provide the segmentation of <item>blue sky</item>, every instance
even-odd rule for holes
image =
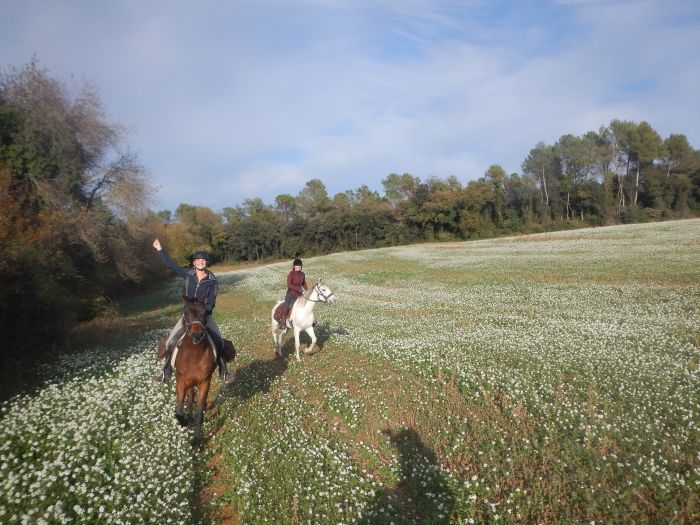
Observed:
[[[673,133],[684,133],[695,148],[700,146],[700,3],[695,0],[426,1],[422,0],[245,0],[224,2],[49,0],[0,0],[0,66],[23,66],[35,55],[52,76],[77,89],[87,80],[97,85],[109,119],[131,129],[128,142],[159,188],[151,207],[174,210],[182,202],[218,210],[258,196],[270,205],[279,194],[297,195],[309,179],[322,179],[330,195],[365,185],[383,195],[381,180],[391,173],[410,173],[421,178],[455,176],[464,184],[483,175],[490,164],[500,164],[509,172],[519,172],[521,163],[538,141],[553,143],[564,133],[581,134],[607,124],[614,118],[649,122],[664,138]]]

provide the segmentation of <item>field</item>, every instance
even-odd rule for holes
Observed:
[[[205,423],[205,450],[196,456],[190,452],[191,430],[180,430],[174,418],[174,387],[154,387],[148,378],[160,368],[153,355],[158,336],[174,323],[178,310],[179,281],[135,303],[125,315],[153,328],[127,331],[88,351],[61,358],[59,364],[46,369],[36,390],[2,404],[0,415],[0,523],[445,523],[700,523],[700,219],[674,222],[588,229],[463,243],[422,245],[337,254],[303,260],[308,281],[324,280],[340,299],[336,306],[316,305],[320,350],[296,363],[290,337],[282,360],[274,357],[269,326],[270,307],[283,295],[287,263],[216,274],[222,283],[215,314],[222,331],[238,348],[234,383],[222,389],[217,379]]]

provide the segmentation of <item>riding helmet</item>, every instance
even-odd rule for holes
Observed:
[[[209,257],[207,253],[207,252],[202,251],[198,251],[191,255],[191,261],[193,261],[196,259],[205,259],[209,264]]]
[[[302,262],[301,259],[297,258],[295,258],[293,262],[292,266],[302,266]]]

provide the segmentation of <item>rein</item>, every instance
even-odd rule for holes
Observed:
[[[333,291],[331,294],[326,296],[320,289],[318,282],[312,289],[312,290],[316,290],[319,296],[323,297],[324,300],[313,300],[309,298],[304,298],[308,301],[313,302],[327,302],[330,297],[334,295]]]
[[[186,331],[190,332],[189,331],[189,328],[194,325],[198,324],[199,325],[203,327],[201,328],[206,328],[205,325],[205,324],[198,320],[197,320],[190,323],[186,322],[184,323]]]
[[[183,322],[185,330],[185,334],[189,336],[193,341],[194,343],[194,339],[192,339],[192,335],[190,332],[190,328],[194,325],[200,325],[204,331],[206,338],[210,337],[208,336],[206,332],[206,327],[204,323],[198,320],[196,320],[192,322],[188,322],[183,320],[185,322]],[[198,344],[200,343],[196,343],[194,344]]]

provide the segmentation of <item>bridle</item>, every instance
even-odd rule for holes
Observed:
[[[204,336],[206,336],[206,328],[205,324],[201,321],[197,320],[189,322],[183,317],[183,322],[186,334],[190,336],[190,338],[194,344],[201,344],[201,339],[199,342],[195,342],[194,338],[190,330],[193,325],[200,325],[203,330]],[[205,337],[201,338],[204,339]]]
[[[319,296],[323,298],[323,300],[313,300],[309,298],[306,298],[307,301],[316,302],[328,302],[329,298],[335,295],[333,292],[327,295],[323,293],[323,292],[320,287],[320,283],[318,283],[311,289],[317,292]]]

